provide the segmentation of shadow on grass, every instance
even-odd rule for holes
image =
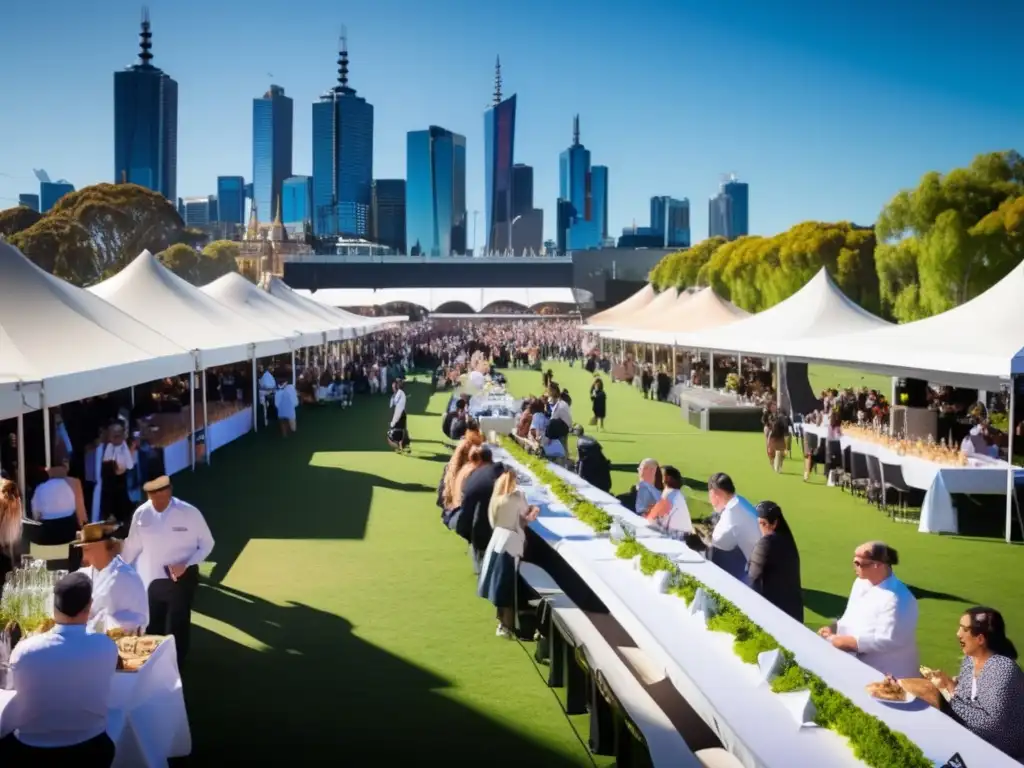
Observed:
[[[834,620],[842,615],[845,610],[848,600],[848,595],[838,595],[813,589],[804,588],[802,591],[804,607],[809,610],[830,620]]]
[[[192,757],[174,763],[183,766],[257,765],[324,765],[365,766],[442,764],[451,765],[533,765],[560,768],[577,764],[442,694],[452,683],[360,639],[348,620],[299,603],[277,605],[235,590],[204,582],[197,597],[196,612],[224,624],[224,635],[194,625],[193,648],[184,671],[184,688],[191,722],[195,723]],[[244,632],[246,645],[223,636]]]

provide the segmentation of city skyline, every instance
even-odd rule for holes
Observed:
[[[467,209],[484,209],[481,120],[495,54],[501,52],[509,91],[518,93],[515,160],[534,166],[534,203],[544,211],[547,237],[554,231],[557,177],[552,158],[565,146],[563,124],[576,111],[585,118],[589,146],[611,170],[609,235],[647,221],[651,195],[690,198],[692,240],[701,240],[707,230],[705,205],[722,173],[734,170],[756,190],[749,229],[767,235],[806,218],[873,223],[879,209],[898,189],[914,185],[925,171],[963,166],[978,152],[1015,146],[1024,110],[1007,76],[1009,44],[965,42],[938,67],[920,66],[950,33],[984,17],[980,11],[936,12],[924,23],[906,7],[885,7],[885,26],[858,23],[873,17],[865,6],[852,18],[829,10],[810,19],[789,2],[769,13],[755,3],[743,3],[744,11],[643,4],[626,17],[600,2],[577,20],[581,42],[556,46],[560,34],[541,4],[526,4],[543,24],[514,20],[484,37],[485,13],[469,4],[450,3],[446,24],[404,4],[385,2],[371,11],[355,8],[344,19],[356,33],[359,89],[377,109],[373,176],[393,179],[404,173],[404,133],[429,124],[443,124],[467,138]],[[236,8],[161,7],[154,10],[158,63],[180,85],[177,196],[194,197],[215,192],[217,175],[251,175],[251,98],[278,83],[297,101],[293,173],[312,175],[309,103],[322,91],[327,59],[337,38],[336,7],[315,1],[280,20],[240,18]],[[17,120],[0,123],[0,196],[5,207],[35,188],[30,167],[44,167],[78,187],[110,179],[113,161],[110,75],[132,57],[139,5],[116,0],[99,15],[57,0],[44,13],[30,6],[15,7],[7,20],[11,38],[0,54],[0,70],[9,71],[32,56],[33,31],[43,30],[62,57],[44,57],[5,83],[5,96],[18,106]],[[203,53],[224,42],[216,30],[226,20],[238,40],[229,62],[210,68]],[[597,41],[613,31],[646,41],[626,56]],[[443,51],[422,42],[443,28],[463,42]],[[682,27],[694,29],[696,37],[687,47],[671,43],[667,31]],[[73,85],[59,100],[39,98],[58,78]],[[572,88],[555,85],[558,72],[587,73]],[[1006,30],[1021,9],[1001,5]],[[710,56],[717,62],[712,74],[697,76]],[[69,76],[65,60],[78,62]]]

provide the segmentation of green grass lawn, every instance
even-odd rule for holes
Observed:
[[[812,390],[816,395],[825,389],[836,389],[841,390],[849,387],[858,388],[865,387],[876,390],[888,398],[891,394],[891,377],[850,368],[819,364],[810,364],[808,368],[808,377]]]
[[[434,501],[438,480],[449,454],[440,441],[440,415],[449,395],[430,395],[426,384],[409,385],[413,457],[396,455],[385,448],[388,397],[361,397],[352,410],[302,409],[298,434],[285,441],[272,431],[251,435],[213,454],[213,466],[176,476],[176,494],[200,506],[218,540],[195,606],[193,648],[182,675],[195,743],[191,765],[328,764],[356,766],[441,764],[476,765],[588,766],[593,764],[583,743],[539,675],[525,646],[495,637],[494,609],[477,595],[465,543],[442,527]]]
[[[945,668],[951,675],[958,669],[960,654],[955,635],[961,610],[973,604],[989,605],[1004,613],[1011,638],[1024,648],[1024,548],[998,540],[919,534],[916,526],[892,521],[875,507],[836,488],[827,488],[820,474],[803,484],[801,459],[787,460],[783,475],[771,472],[760,433],[702,432],[685,424],[675,406],[645,400],[632,386],[617,384],[608,386],[606,431],[595,434],[614,466],[613,493],[623,493],[635,480],[637,462],[648,456],[677,467],[696,486],[702,486],[713,472],[724,471],[732,476],[740,493],[755,503],[770,498],[783,508],[800,548],[807,624],[814,628],[841,615],[854,578],[851,561],[856,545],[877,538],[899,549],[901,561],[897,575],[917,592],[920,612],[918,639],[923,664]],[[557,382],[570,390],[574,400],[575,421],[586,425],[590,414],[588,392],[592,377],[581,369],[551,363]],[[514,370],[507,373],[511,389],[521,395],[540,391],[540,372]],[[709,513],[706,492],[686,488],[692,514],[699,518]],[[837,385],[860,385],[848,377],[835,379]],[[828,375],[819,370],[818,375],[842,376],[847,369],[832,369]]]

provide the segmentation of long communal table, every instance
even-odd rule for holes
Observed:
[[[637,572],[630,562],[616,557],[614,544],[577,519],[535,479],[523,490],[542,513],[530,527],[579,575],[641,649],[661,667],[686,700],[747,768],[792,768],[796,766],[862,766],[842,736],[812,725],[799,725],[782,698],[772,692],[753,665],[743,664],[732,650],[731,637],[707,630],[678,597],[657,592],[652,579]],[[636,529],[638,541],[651,550],[672,558],[680,568],[729,600],[794,654],[797,662],[849,698],[855,705],[913,740],[938,767],[958,752],[969,767],[1010,768],[1017,763],[943,714],[919,701],[906,705],[886,705],[867,695],[865,685],[882,679],[880,674],[854,657],[838,650],[680,541],[670,539],[622,506],[614,497],[591,486],[573,473],[551,464],[551,470],[575,487],[580,495]],[[531,472],[498,447],[495,457],[532,478]]]
[[[839,439],[844,450],[848,447],[854,452],[877,457],[882,463],[899,466],[906,482],[912,487],[926,491],[921,510],[919,533],[958,533],[957,513],[952,500],[952,494],[1005,495],[1007,491],[1007,473],[1011,466],[1003,461],[982,456],[970,457],[968,467],[948,466],[915,456],[901,455],[885,446],[845,435]],[[827,434],[827,425],[804,424],[802,430],[823,440]]]

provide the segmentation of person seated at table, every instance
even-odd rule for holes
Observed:
[[[755,508],[762,536],[755,546],[748,564],[748,581],[751,587],[774,605],[798,621],[803,622],[803,609],[799,551],[792,533],[780,507],[773,501],[762,501]]]
[[[147,591],[142,579],[133,567],[124,562],[120,555],[121,541],[115,537],[116,526],[98,523],[84,526],[73,546],[81,548],[83,567],[78,571],[89,577],[93,586],[93,599],[89,625],[91,631],[104,632],[113,628],[118,628],[130,634],[139,630],[144,631],[149,622],[149,605]]]
[[[645,458],[639,464],[637,469],[638,477],[638,482],[635,487],[636,493],[633,509],[636,514],[646,516],[660,500],[662,493],[658,489],[656,479],[660,469],[657,461],[652,458]]]
[[[525,438],[529,436],[532,421],[534,412],[531,408],[535,407],[536,399],[531,397],[523,400],[522,410],[517,422],[516,431],[516,435],[521,438]],[[538,409],[543,410],[543,406],[541,404]]]
[[[944,701],[932,702],[978,736],[1017,760],[1024,761],[1024,674],[1016,662],[1018,656],[1015,646],[1006,635],[1005,621],[1000,613],[990,607],[970,607],[959,620],[957,636],[964,655],[958,678],[952,679],[939,669],[929,678],[937,688],[950,696],[948,704]]]
[[[738,579],[745,582],[747,565],[755,547],[761,538],[761,533],[756,512],[752,504],[737,493],[732,479],[726,473],[717,473],[708,479],[708,496],[710,504],[715,513],[711,518],[713,526],[708,554],[711,561]]]
[[[466,410],[469,405],[465,398],[459,398],[456,403],[455,408],[446,413],[443,419],[442,430],[445,436],[452,438],[452,431],[453,425],[457,422],[465,422],[467,418]]]
[[[835,626],[823,626],[818,633],[838,649],[855,654],[865,663],[882,673],[897,678],[919,677],[919,660],[916,638],[918,607],[916,599],[905,584],[899,580],[892,570],[899,560],[897,551],[884,543],[875,541],[863,544],[855,550],[853,564],[856,576],[845,611]]]
[[[563,441],[551,435],[560,433],[564,430],[567,436],[568,432],[564,421],[546,415],[543,401],[538,400],[531,407],[532,413],[529,436],[539,446],[544,457],[549,458],[564,458],[566,454]],[[554,429],[550,426],[557,421]]]
[[[55,586],[53,596],[55,626],[50,631],[23,639],[11,652],[10,665],[15,694],[4,713],[4,725],[14,729],[0,744],[0,764],[14,766],[73,766],[77,768],[106,768],[112,764],[115,753],[114,743],[107,734],[108,702],[118,660],[117,645],[107,635],[87,632],[92,600],[92,583],[86,574],[76,572],[63,577]]]
[[[646,515],[646,519],[669,531],[678,534],[692,534],[693,528],[686,500],[682,492],[683,478],[678,469],[672,466],[664,466],[663,471],[664,488],[661,498],[655,502]]]

